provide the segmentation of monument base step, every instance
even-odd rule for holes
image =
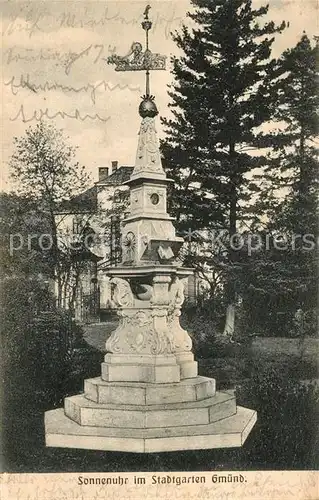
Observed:
[[[88,399],[83,395],[76,395],[65,398],[64,403],[65,414],[80,425],[85,426],[130,428],[152,428],[167,427],[189,425],[197,425],[208,424],[228,417],[236,413],[236,403],[235,394],[228,392],[218,392],[213,396],[197,401],[174,403],[146,405],[102,404]]]
[[[102,363],[101,377],[104,381],[113,382],[117,381],[120,382],[135,382],[160,383],[180,382],[180,374],[181,370],[179,365],[177,365],[175,360],[175,365],[137,364],[124,364],[126,365],[108,363],[106,362]]]
[[[216,391],[216,383],[214,379],[201,376],[193,378],[185,379],[177,383],[156,384],[129,382],[108,382],[104,381],[99,377],[84,380],[84,394],[86,398],[98,403],[107,404],[120,404],[145,405],[175,403],[196,401],[214,396]]]
[[[103,380],[111,382],[127,382],[154,383],[160,384],[167,383],[177,383],[184,379],[197,377],[198,373],[198,363],[194,360],[194,356],[192,352],[182,352],[175,355],[147,355],[107,353],[102,364],[102,371],[101,376]]]
[[[231,416],[210,424],[163,428],[143,429],[83,426],[78,424],[66,416],[62,408],[45,412],[45,428],[46,446],[53,447],[71,448],[142,453],[161,452],[184,450],[206,449],[236,447],[242,446],[257,420],[257,415],[255,411],[237,405],[237,413]]]

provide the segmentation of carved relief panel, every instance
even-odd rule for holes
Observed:
[[[188,352],[192,349],[192,341],[187,332],[180,326],[179,319],[181,306],[184,300],[184,281],[166,274],[155,276],[147,283],[117,278],[111,278],[113,302],[119,307],[118,314],[120,319],[118,327],[112,333],[106,343],[106,348],[109,352],[126,354],[130,353],[149,354],[164,354]]]
[[[130,202],[131,214],[135,214],[135,213],[143,211],[143,189],[141,185],[140,187],[131,189],[130,198]]]

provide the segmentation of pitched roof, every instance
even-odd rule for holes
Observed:
[[[90,188],[69,200],[64,200],[60,205],[56,213],[90,213],[97,210],[97,186],[118,186],[129,180],[134,167],[130,166],[121,166],[114,171],[111,175],[104,179],[96,182],[93,187]]]
[[[93,186],[82,193],[69,200],[62,201],[55,213],[84,213],[91,212],[96,210],[97,204],[96,188]]]
[[[120,185],[127,181],[130,177],[134,169],[134,167],[130,166],[120,166],[111,174],[106,178],[96,182],[95,185]]]

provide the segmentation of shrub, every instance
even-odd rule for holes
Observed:
[[[306,384],[291,377],[291,370],[268,368],[262,371],[259,363],[255,368],[250,379],[237,388],[237,403],[258,410],[258,421],[251,444],[247,451],[250,462],[269,468],[297,469],[316,468],[318,464],[318,457],[316,457],[316,449],[318,449],[318,435],[317,431],[319,420],[319,388],[317,384]]]
[[[32,393],[33,398],[38,394],[46,395],[50,398],[62,388],[69,375],[71,367],[70,360],[74,347],[81,342],[82,331],[73,321],[68,313],[55,309],[55,300],[41,280],[22,277],[15,277],[2,280],[2,308],[0,321],[2,326],[2,347],[4,371],[4,378],[11,386],[15,386],[15,392],[10,398],[15,398],[17,390],[26,395]],[[10,397],[6,393],[6,398]]]
[[[222,334],[225,323],[225,309],[220,305],[215,310],[212,300],[207,300],[199,307],[194,306],[183,308],[181,320],[182,327],[187,330],[191,337],[193,342],[193,351],[196,358],[223,357],[232,356],[242,356],[248,352],[247,349],[250,344],[252,337],[249,330],[245,327],[245,317],[240,306],[236,308],[235,334],[232,339]]]
[[[35,471],[44,466],[51,470],[47,460],[50,453],[44,447],[44,411],[63,406],[63,397],[78,393],[83,389],[83,378],[96,376],[102,360],[102,354],[89,346],[82,340],[82,330],[72,319],[68,313],[55,308],[55,300],[40,280],[16,277],[2,281],[2,325],[3,329],[2,342],[3,366],[2,433],[3,468],[8,471],[20,472]],[[61,467],[58,459],[56,467]]]
[[[200,312],[195,312],[191,315],[188,310],[186,314],[182,315],[181,324],[188,332],[192,339],[193,345],[193,351],[196,358],[204,358],[211,357],[216,351],[216,344],[215,340],[217,332],[217,325],[210,318],[205,316]]]

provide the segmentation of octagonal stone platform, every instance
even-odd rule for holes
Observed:
[[[165,428],[141,429],[126,428],[82,426],[67,417],[62,409],[47,411],[45,417],[46,439],[46,446],[99,450],[143,453],[162,452],[185,450],[205,449],[239,447],[243,445],[257,419],[256,411],[237,406],[236,413],[231,416],[210,424],[190,426],[188,425]]]
[[[216,380],[201,376],[165,384],[132,382],[107,382],[100,377],[84,380],[84,394],[66,397],[64,401],[64,409],[48,411],[45,416],[46,446],[81,448],[112,451],[151,452],[242,446],[256,420],[256,412],[237,406],[234,391],[216,391]]]

